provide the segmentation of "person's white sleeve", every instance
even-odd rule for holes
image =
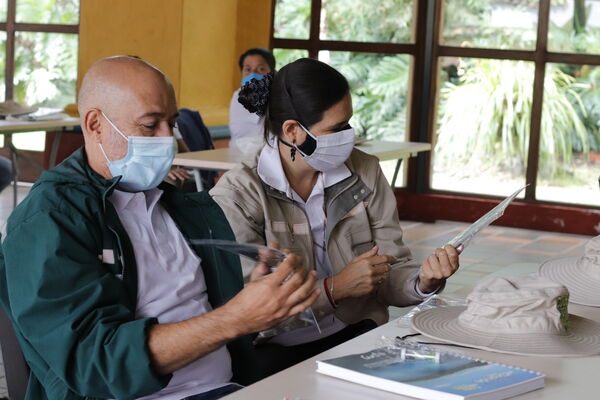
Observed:
[[[240,118],[240,108],[244,108],[238,101],[239,88],[233,94],[230,102],[229,121],[229,128],[231,141],[233,142],[239,137],[243,136],[243,131],[244,123],[242,118]]]
[[[433,295],[438,293],[442,289],[444,285],[440,285],[437,289],[429,293],[424,293],[420,290],[419,285],[419,280],[418,278],[415,282],[415,290],[417,294],[418,295],[425,299]]]
[[[178,139],[183,139],[180,131],[177,124],[174,125],[172,132],[173,130],[173,135],[175,139],[180,140]]]

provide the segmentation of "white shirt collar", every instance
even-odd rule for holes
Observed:
[[[283,192],[290,198],[292,198],[290,185],[285,175],[279,153],[278,144],[275,139],[271,139],[263,148],[260,154],[257,167],[257,172],[261,180],[278,191]],[[326,172],[322,172],[324,188],[332,186],[351,176],[352,174],[348,167],[344,163],[335,169]]]
[[[162,189],[154,188],[149,190],[140,192],[128,192],[115,189],[111,195],[110,200],[115,207],[120,210],[125,210],[129,207],[137,208],[142,199],[145,201],[145,207],[147,212],[150,213],[159,200],[163,193]]]

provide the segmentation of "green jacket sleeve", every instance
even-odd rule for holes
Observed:
[[[103,265],[99,257],[102,247],[98,226],[90,226],[83,217],[75,212],[44,211],[37,213],[10,229],[2,246],[4,250],[8,293],[14,323],[25,344],[24,352],[34,373],[47,390],[59,383],[81,396],[125,399],[138,397],[156,392],[168,383],[170,376],[160,376],[153,371],[147,344],[147,329],[158,321],[154,319],[135,319],[135,304],[131,304],[126,286]]]

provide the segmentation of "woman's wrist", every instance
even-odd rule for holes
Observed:
[[[444,280],[438,279],[423,279],[419,278],[417,281],[417,286],[420,291],[424,294],[431,294],[439,289],[442,284]]]
[[[336,309],[338,305],[335,300],[334,293],[335,295],[334,288],[334,278],[333,276],[324,279],[324,287],[326,295],[331,305]]]
[[[346,287],[344,283],[343,277],[341,274],[337,274],[328,279],[332,280],[335,279],[335,289],[332,295],[334,302],[338,302],[346,297],[348,297],[346,293],[345,288]]]

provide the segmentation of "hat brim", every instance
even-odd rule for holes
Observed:
[[[600,354],[600,323],[585,318],[569,314],[569,333],[562,335],[531,333],[516,333],[512,334],[492,332],[484,332],[464,327],[458,323],[458,317],[467,307],[452,306],[452,307],[435,308],[419,312],[412,317],[411,324],[412,328],[422,334],[434,339],[442,341],[490,351],[520,355],[561,357],[568,356],[586,356]]]
[[[569,290],[569,301],[573,303],[589,306],[600,307],[600,280],[592,278],[582,267],[579,261],[581,257],[567,257],[565,258],[551,259],[545,262],[540,266],[539,271],[540,275],[562,284]]]

